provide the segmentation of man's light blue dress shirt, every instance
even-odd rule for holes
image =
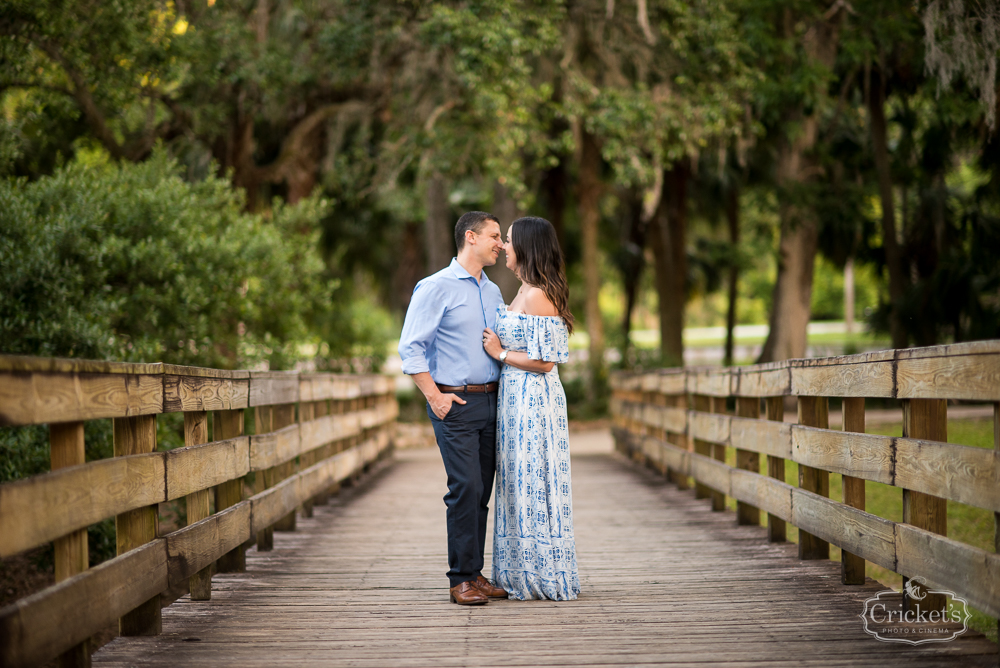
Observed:
[[[482,345],[482,332],[487,327],[494,328],[496,309],[504,303],[501,291],[484,273],[481,283],[472,276],[453,257],[450,266],[420,281],[415,287],[405,318],[398,349],[402,362],[402,372],[411,375],[428,371],[436,383],[455,386],[493,382],[499,379],[501,365],[486,353]]]

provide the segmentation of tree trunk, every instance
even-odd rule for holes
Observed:
[[[593,403],[602,397],[608,374],[604,364],[605,341],[603,324],[599,306],[600,276],[598,238],[598,227],[600,216],[599,204],[601,193],[600,171],[601,163],[600,151],[595,137],[584,129],[582,136],[581,157],[578,195],[585,288],[585,314],[587,331],[589,336],[589,355],[588,359],[589,373],[587,388],[588,400]]]
[[[238,188],[243,188],[245,192],[247,211],[253,211],[257,210],[261,182],[258,168],[253,158],[255,144],[253,132],[253,120],[239,111],[238,116],[238,121],[232,135],[229,148],[229,163],[233,168],[233,184]]]
[[[423,227],[419,221],[408,221],[403,229],[399,254],[394,265],[391,294],[388,295],[388,301],[395,310],[401,313],[405,313],[417,282],[426,275],[423,255],[421,251],[421,228]]]
[[[502,236],[506,239],[508,229],[511,223],[522,215],[518,208],[517,203],[510,195],[508,189],[498,181],[495,181],[493,191],[493,202],[492,213],[499,218]],[[510,304],[517,293],[520,283],[515,274],[505,266],[505,255],[501,254],[495,266],[488,269],[487,274],[494,283],[499,287],[504,298],[505,303]]]
[[[650,240],[655,259],[661,342],[661,363],[665,366],[684,366],[683,332],[686,295],[687,260],[686,251],[686,197],[688,165],[682,160],[664,173],[664,192],[650,229]]]
[[[882,229],[883,245],[889,278],[890,316],[890,328],[892,347],[896,349],[907,347],[907,332],[900,313],[900,304],[907,290],[907,277],[904,270],[902,254],[898,241],[894,210],[894,201],[887,143],[887,130],[884,110],[885,94],[885,77],[879,72],[876,85],[870,87],[869,108],[871,135],[882,209]]]
[[[818,235],[816,222],[811,212],[797,206],[785,204],[781,212],[782,225],[778,262],[778,275],[774,290],[769,333],[758,362],[766,362],[805,357],[807,342],[807,330],[811,312],[811,292]]]
[[[819,119],[815,113],[806,115],[800,107],[789,114],[786,124],[792,131],[779,143],[776,170],[777,184],[793,196],[784,195],[779,212],[781,223],[777,277],[773,293],[772,308],[769,320],[770,328],[758,362],[765,362],[804,357],[806,352],[808,323],[810,319],[813,273],[818,240],[818,221],[811,207],[793,203],[798,194],[793,191],[813,180],[821,171],[812,154],[819,135]],[[833,14],[820,19],[806,30],[802,37],[802,46],[808,57],[831,69],[835,64],[839,40],[839,25],[844,13],[841,7]],[[785,39],[794,39],[796,22],[788,10],[785,15]]]
[[[454,254],[453,230],[450,219],[446,185],[443,176],[439,173],[435,172],[430,178],[427,185],[425,231],[426,271],[428,275],[434,273],[447,266]]]
[[[726,213],[730,239],[733,249],[733,263],[729,270],[728,279],[728,303],[726,323],[726,338],[724,358],[724,366],[730,366],[734,364],[734,332],[737,314],[738,284],[738,277],[739,269],[735,261],[736,253],[739,246],[739,187],[733,182],[726,191]]]
[[[631,366],[630,353],[632,347],[630,339],[631,319],[637,298],[642,275],[645,268],[644,248],[649,223],[643,209],[643,195],[641,191],[630,190],[622,195],[630,200],[628,210],[628,234],[625,244],[625,257],[621,266],[626,302],[622,325],[623,334],[621,354],[627,368]]]

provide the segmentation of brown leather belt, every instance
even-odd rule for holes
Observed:
[[[440,391],[448,393],[492,393],[498,391],[498,382],[476,385],[472,384],[461,386],[449,386],[440,384],[436,384]]]

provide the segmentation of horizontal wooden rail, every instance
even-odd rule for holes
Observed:
[[[991,402],[1000,401],[1000,342],[993,340],[923,348],[895,350],[819,359],[799,359],[754,366],[708,369],[671,369],[636,375],[616,377],[616,389],[623,391],[654,392],[665,394],[696,394],[721,397],[771,397],[784,395],[838,397],[948,399]]]
[[[617,374],[612,377],[614,434],[618,449],[681,482],[689,476],[698,484],[799,527],[814,553],[823,554],[822,545],[835,544],[845,552],[845,582],[857,584],[857,575],[848,575],[847,559],[853,555],[910,578],[919,578],[964,597],[974,606],[992,615],[1000,615],[1000,555],[947,538],[942,519],[947,499],[1000,513],[1000,442],[994,450],[944,443],[946,399],[1000,403],[1000,340],[919,349],[897,350],[817,360],[799,360],[737,368],[670,369],[638,374]],[[709,404],[691,397],[714,397],[713,402],[759,400],[780,401],[787,396],[799,398],[800,425],[679,407]],[[695,442],[764,455],[780,464],[787,459],[800,465],[800,487],[760,472],[759,465],[733,467],[693,449]],[[904,493],[904,522],[894,522],[864,511],[864,496],[848,500],[847,481],[869,480],[897,487]],[[863,434],[863,398],[904,399],[904,437]],[[861,431],[843,431],[826,428],[826,398],[860,400]],[[832,472],[845,476],[845,504],[828,499],[823,476]]]
[[[210,597],[211,564],[226,558],[231,569],[242,561],[231,557],[262,532],[266,533],[370,465],[390,450],[397,411],[392,380],[387,377],[310,373],[226,371],[157,364],[126,364],[0,356],[0,425],[67,423],[81,425],[85,419],[114,418],[116,455],[123,437],[121,456],[62,468],[40,476],[0,485],[0,558],[70,535],[106,518],[117,517],[119,557],[84,571],[0,610],[0,666],[39,665],[61,654],[79,663],[81,642],[119,618],[123,633],[159,632],[159,593],[187,582],[199,582],[198,599]],[[204,495],[215,489],[217,512],[169,534],[143,538],[142,517],[160,502],[187,498],[190,518],[192,498],[210,508]],[[209,411],[217,411],[216,441],[205,443],[204,430],[183,448],[155,453],[155,429],[145,422],[164,412],[184,412],[192,427],[200,429]],[[265,411],[259,425],[273,425],[268,432],[242,435],[243,409]],[[252,497],[244,498],[242,478],[252,472],[266,481]]]

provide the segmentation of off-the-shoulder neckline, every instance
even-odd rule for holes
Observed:
[[[503,304],[497,307],[497,308],[507,314],[514,315],[529,317],[542,318],[550,318],[559,320],[561,323],[562,317],[557,315],[553,316],[545,316],[539,315],[529,314],[522,312],[509,311],[506,304]]]

